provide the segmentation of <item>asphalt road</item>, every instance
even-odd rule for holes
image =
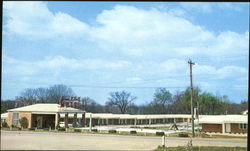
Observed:
[[[55,149],[64,150],[110,150],[151,150],[155,149],[159,145],[161,145],[161,137],[137,136],[123,136],[119,135],[99,134],[94,134],[72,133],[64,133],[42,132],[29,132],[24,131],[20,132],[16,131],[1,131],[1,149],[4,150],[8,149],[15,150],[21,149],[24,150],[32,150],[36,149],[43,150],[51,150]],[[193,145],[200,146],[234,146],[247,147],[247,139],[236,139],[200,138],[194,138],[193,141]],[[166,146],[179,146],[186,145],[190,139],[188,138],[166,137]]]

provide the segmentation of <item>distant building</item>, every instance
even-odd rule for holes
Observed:
[[[246,110],[241,113],[244,115],[248,115],[248,110]]]
[[[203,132],[228,133],[247,133],[248,129],[248,116],[246,115],[209,115],[201,117],[199,122],[202,126],[202,130]]]
[[[6,122],[6,121],[8,114],[9,113],[2,113],[1,116],[1,123]]]

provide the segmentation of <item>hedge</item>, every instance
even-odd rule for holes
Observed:
[[[58,131],[65,131],[65,128],[61,127],[60,128],[59,126]]]
[[[82,130],[80,129],[74,129],[74,132],[82,132]]]
[[[116,133],[116,130],[110,130],[107,132],[112,133]]]
[[[134,131],[130,131],[130,134],[136,134],[137,132],[133,130]]]
[[[181,137],[188,137],[188,134],[186,133],[179,133],[178,136]]]
[[[97,129],[93,129],[90,131],[97,132],[99,131]]]
[[[156,132],[156,136],[163,136],[164,134],[164,132]]]

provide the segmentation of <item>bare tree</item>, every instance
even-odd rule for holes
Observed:
[[[17,101],[18,99],[21,103],[22,101],[23,106],[26,106],[31,104],[35,104],[36,102],[36,93],[35,89],[29,88],[25,89],[25,90],[21,92],[21,97],[17,97]]]
[[[110,100],[105,104],[111,105],[109,106],[113,106],[113,105],[118,107],[121,113],[124,114],[126,113],[129,106],[136,98],[136,97],[131,95],[129,92],[122,91],[120,92],[111,92],[110,94],[110,98],[107,98]]]
[[[36,96],[39,102],[40,101],[41,103],[45,103],[48,102],[49,98],[49,89],[48,88],[44,88],[40,87],[41,88],[36,88],[35,91]]]
[[[60,84],[58,85],[51,86],[48,90],[49,100],[49,102],[55,103],[59,103],[60,98],[63,96],[73,96],[74,94],[73,90],[69,87],[68,87],[65,85]]]

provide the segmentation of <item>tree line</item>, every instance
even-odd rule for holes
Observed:
[[[187,88],[183,91],[178,91],[174,94],[170,93],[170,91],[165,88],[157,88],[154,93],[153,98],[151,102],[145,105],[136,105],[135,102],[137,97],[132,95],[130,92],[122,91],[110,92],[108,99],[105,103],[105,105],[101,105],[94,100],[88,97],[81,98],[79,108],[88,112],[97,113],[108,113],[131,114],[190,114],[191,110],[190,103],[190,96],[191,98],[190,88]],[[29,105],[37,103],[59,103],[60,96],[74,96],[75,94],[73,90],[69,87],[64,85],[56,85],[46,88],[32,88],[24,89],[20,94],[20,95],[13,100],[9,100],[1,101],[1,113],[6,112],[7,108],[8,109]],[[193,91],[193,103],[195,108],[198,108],[197,113],[205,115],[228,114],[239,114],[243,111],[248,109],[248,101],[241,101],[241,103],[232,103],[226,95],[221,96],[217,96],[211,93],[207,92],[202,92],[200,88],[195,87]]]

